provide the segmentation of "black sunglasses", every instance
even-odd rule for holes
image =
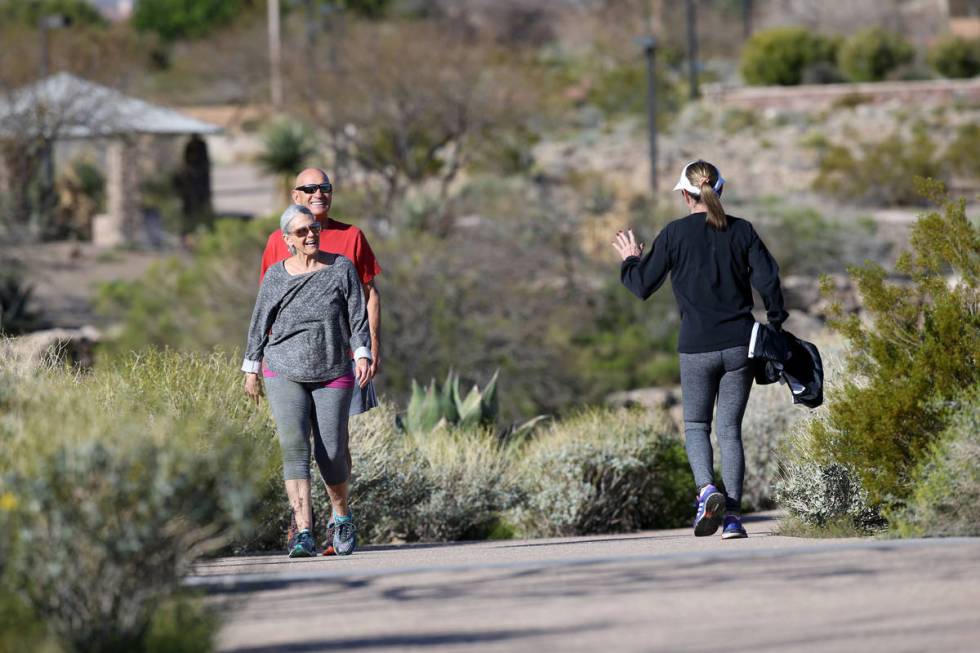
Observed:
[[[314,233],[318,233],[322,230],[322,226],[318,223],[311,223],[310,225],[301,227],[291,232],[295,237],[301,238],[305,238],[311,231]]]
[[[319,189],[325,194],[332,193],[332,184],[328,182],[320,184],[308,184],[296,187],[294,189],[312,195]]]

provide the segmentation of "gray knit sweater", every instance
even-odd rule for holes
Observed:
[[[281,261],[268,268],[261,285],[251,319],[242,371],[258,373],[263,357],[269,369],[296,382],[326,381],[345,375],[351,370],[350,352],[354,350],[355,358],[370,357],[369,342],[370,335],[362,286],[353,264],[344,256],[327,254],[333,261],[322,269],[299,275],[289,275]]]

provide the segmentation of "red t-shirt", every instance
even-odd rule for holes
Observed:
[[[352,261],[363,283],[367,283],[380,273],[381,269],[369,244],[363,233],[358,227],[328,218],[327,223],[320,235],[320,250],[342,255]],[[291,256],[282,236],[282,232],[277,230],[268,237],[261,264],[260,282],[269,267]]]

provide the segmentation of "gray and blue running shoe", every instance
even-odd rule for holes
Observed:
[[[693,526],[695,536],[699,537],[712,535],[716,532],[721,524],[725,508],[725,498],[712,483],[702,489],[697,500],[697,511]]]
[[[315,555],[315,541],[309,529],[303,529],[297,534],[290,547],[289,552],[289,558],[311,557]]]
[[[339,520],[335,518],[333,524],[334,528],[333,543],[334,552],[338,555],[349,555],[355,551],[357,539],[356,536],[356,528],[352,519],[347,519]]]
[[[747,533],[741,523],[739,515],[726,515],[724,519],[722,534],[722,539],[734,539],[745,538],[747,537]]]

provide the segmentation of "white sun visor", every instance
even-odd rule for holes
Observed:
[[[695,195],[699,195],[701,191],[688,180],[687,175],[688,168],[698,161],[692,161],[685,166],[677,183],[672,190],[683,190]],[[719,171],[718,179],[713,186],[715,193],[720,194],[725,182]]]

